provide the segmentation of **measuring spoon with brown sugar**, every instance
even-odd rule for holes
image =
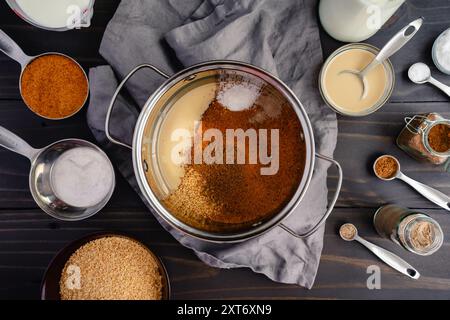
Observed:
[[[409,185],[423,196],[432,202],[446,210],[450,212],[450,197],[435,189],[411,178],[402,173],[400,169],[400,163],[396,157],[389,155],[384,155],[375,160],[373,167],[374,172],[376,176],[380,179],[384,181],[391,181],[395,179],[401,180]]]

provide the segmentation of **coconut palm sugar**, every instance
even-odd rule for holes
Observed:
[[[69,259],[66,263],[60,279],[60,296],[62,300],[160,300],[162,296],[163,285],[161,271],[155,257],[141,244],[131,239],[117,236],[105,237],[89,242],[78,249]],[[79,279],[74,278],[79,275]]]
[[[375,164],[375,171],[377,175],[381,178],[385,179],[389,179],[393,178],[398,171],[399,167],[397,161],[393,158],[388,156],[384,156],[377,160]]]
[[[265,221],[280,212],[290,200],[299,186],[302,177],[305,164],[305,143],[303,138],[301,125],[295,112],[290,105],[286,103],[271,107],[255,103],[251,108],[233,111],[214,100],[202,115],[201,124],[203,133],[209,129],[218,129],[225,137],[227,129],[241,129],[245,131],[249,129],[279,129],[279,168],[277,173],[272,175],[262,175],[260,170],[263,166],[259,160],[256,164],[251,164],[249,160],[249,144],[245,145],[247,158],[244,164],[204,164],[187,164],[179,187],[164,200],[167,209],[185,223],[200,229],[213,232],[229,232],[248,228],[257,223]],[[223,154],[227,151],[227,144],[223,143]],[[210,144],[203,142],[203,150]],[[280,112],[267,112],[275,108]],[[270,142],[267,150],[271,150]]]
[[[450,127],[447,125],[443,124],[439,124],[432,127],[428,135],[428,142],[431,148],[437,152],[442,153],[447,152],[450,148]]]
[[[55,119],[65,118],[72,115],[82,108],[88,94],[88,82],[84,73],[77,63],[62,55],[50,54],[35,58],[25,69],[22,75],[21,82],[21,91],[24,101],[31,110],[40,115],[46,118]]]
[[[436,125],[437,128],[432,127],[431,130],[427,131],[430,123],[445,120],[442,116],[436,113],[430,113],[428,114],[415,116],[411,120],[398,136],[397,141],[398,146],[414,158],[420,161],[429,162],[435,165],[442,165],[447,161],[448,157],[435,154],[441,150],[448,151],[448,139],[440,135],[445,133],[446,129]],[[426,137],[424,133],[427,132],[429,136],[432,132],[433,129],[433,134],[432,138]],[[427,140],[428,144],[426,147],[423,140]]]

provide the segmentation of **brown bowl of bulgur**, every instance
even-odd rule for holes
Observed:
[[[166,269],[161,261],[153,252],[140,242],[128,236],[121,234],[104,232],[89,235],[73,242],[68,245],[57,254],[50,264],[45,274],[41,291],[41,299],[46,300],[166,300],[170,298],[170,285]]]

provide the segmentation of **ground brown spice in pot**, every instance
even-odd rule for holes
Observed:
[[[437,152],[442,153],[447,152],[450,148],[450,127],[447,125],[443,124],[439,124],[432,127],[428,135],[428,142],[431,148]]]
[[[80,247],[68,260],[62,272],[60,283],[60,296],[62,300],[160,300],[162,296],[163,283],[160,269],[155,257],[141,244],[133,240],[123,237],[113,236],[94,240]],[[76,279],[77,273],[80,277],[78,283]],[[79,269],[78,273],[74,268]]]
[[[384,179],[389,179],[394,177],[397,172],[399,168],[397,163],[395,159],[391,157],[387,156],[384,156],[376,161],[375,166],[375,171],[379,177],[380,177]]]
[[[260,164],[245,164],[239,165],[215,164],[211,165],[201,164],[187,165],[180,186],[164,202],[168,210],[184,222],[199,229],[215,232],[223,232],[234,231],[249,227],[256,223],[267,220],[276,214],[289,202],[299,186],[305,166],[306,147],[302,137],[302,129],[296,113],[290,105],[277,106],[280,112],[274,116],[261,117],[265,110],[261,105],[256,105],[249,109],[237,112],[226,109],[219,102],[214,101],[204,113],[202,119],[202,127],[203,131],[213,128],[218,129],[225,135],[227,129],[275,129],[279,129],[279,172],[274,175],[261,175],[260,171],[261,167],[267,167]],[[224,142],[224,154],[227,146]]]
[[[28,107],[36,113],[46,118],[55,119],[61,119],[72,115],[82,108],[88,94],[88,82],[83,71],[75,62],[68,58],[60,55],[50,54],[35,58],[25,69],[22,75],[21,82],[21,92],[24,100]]]

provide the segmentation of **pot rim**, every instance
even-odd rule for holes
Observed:
[[[305,195],[311,181],[315,164],[315,142],[311,123],[303,105],[294,93],[282,80],[262,69],[246,63],[229,60],[216,60],[194,65],[179,72],[168,79],[151,95],[145,104],[136,123],[133,139],[132,149],[133,167],[138,185],[146,200],[161,218],[172,227],[192,237],[209,242],[224,243],[232,243],[244,241],[259,236],[277,226],[295,210]],[[301,124],[306,147],[306,158],[303,176],[295,193],[290,200],[281,211],[268,220],[259,224],[248,230],[234,233],[214,233],[192,227],[179,220],[164,207],[147,182],[142,157],[142,142],[144,138],[144,133],[148,119],[156,103],[167,90],[177,83],[199,72],[221,69],[235,70],[248,73],[263,80],[278,89],[293,107]]]

